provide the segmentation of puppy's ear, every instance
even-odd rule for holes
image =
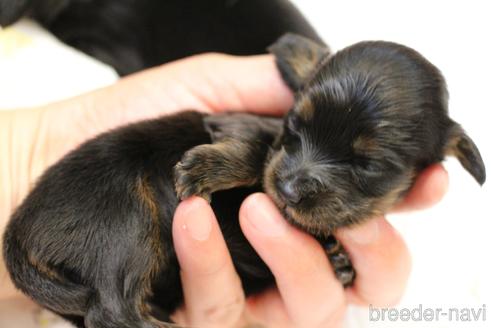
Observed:
[[[484,163],[477,147],[470,137],[465,133],[461,126],[456,123],[451,130],[446,151],[447,154],[457,157],[461,164],[475,179],[482,186],[486,179],[486,172]]]
[[[305,37],[290,33],[284,35],[268,48],[269,52],[275,55],[277,65],[285,81],[290,88],[295,91],[299,90],[306,81],[312,74],[320,61],[330,53],[329,48],[325,45],[321,45]]]
[[[0,26],[5,27],[10,25],[14,23],[24,15],[29,5],[31,4],[32,0],[0,0]]]

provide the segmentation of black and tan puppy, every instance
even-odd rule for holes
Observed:
[[[366,42],[357,44],[332,55],[326,49],[300,37],[287,35],[271,48],[287,84],[298,91],[295,105],[283,119],[240,114],[207,115],[195,112],[188,112],[134,124],[103,134],[87,142],[47,170],[30,194],[14,214],[5,234],[4,254],[11,277],[17,287],[42,305],[70,320],[81,328],[165,327],[155,318],[153,308],[170,314],[182,301],[179,269],[171,237],[171,221],[179,199],[194,195],[210,198],[246,293],[258,292],[273,282],[272,274],[243,237],[236,219],[241,200],[252,191],[264,189],[275,201],[288,220],[327,243],[331,261],[343,283],[348,285],[353,276],[349,261],[330,234],[335,228],[358,223],[385,211],[409,189],[420,170],[433,163],[441,161],[447,154],[455,155],[481,185],[485,180],[485,169],[476,146],[457,124],[447,116],[447,94],[443,78],[437,69],[415,51],[400,45],[384,42]]]

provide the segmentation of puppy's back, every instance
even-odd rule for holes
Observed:
[[[45,172],[27,198],[15,212],[6,230],[4,241],[4,257],[11,277],[16,286],[39,303],[62,315],[68,315],[75,321],[84,316],[93,322],[94,327],[119,327],[124,326],[141,327],[134,320],[140,316],[124,309],[126,305],[121,300],[121,293],[125,294],[127,302],[138,302],[150,296],[151,275],[161,271],[172,256],[171,219],[178,201],[174,191],[172,168],[186,150],[199,144],[211,142],[209,135],[203,128],[203,113],[188,112],[164,118],[140,122],[105,133],[88,141],[56,163]],[[121,312],[115,310],[113,314],[125,314],[118,318],[101,312],[108,306]],[[177,264],[167,278],[172,281],[172,274],[178,279]]]

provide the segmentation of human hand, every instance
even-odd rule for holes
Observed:
[[[3,156],[10,159],[10,168],[2,166],[4,170],[12,170],[12,181],[6,189],[14,188],[11,197],[11,204],[3,208],[2,216],[9,215],[13,207],[19,203],[27,193],[30,185],[47,167],[84,141],[100,133],[121,125],[144,119],[152,118],[181,110],[190,109],[209,112],[229,110],[247,110],[253,112],[268,114],[280,114],[289,108],[294,100],[292,94],[284,84],[276,70],[273,57],[268,55],[247,57],[237,57],[219,54],[205,54],[177,61],[124,78],[115,84],[74,98],[32,109],[1,112],[5,146]],[[8,149],[16,149],[8,154]]]
[[[323,249],[313,237],[289,225],[266,195],[255,194],[248,197],[241,207],[239,219],[243,233],[274,274],[277,285],[261,294],[245,298],[239,278],[232,265],[232,261],[211,208],[204,200],[196,197],[183,201],[176,211],[173,226],[173,237],[180,265],[185,302],[173,317],[179,324],[204,327],[340,327],[348,303],[363,305],[388,306],[395,303],[402,295],[410,272],[411,262],[409,253],[402,238],[384,217],[374,218],[357,227],[339,229],[335,234],[349,254],[357,274],[354,286],[345,290],[336,279]],[[406,211],[430,207],[441,199],[447,189],[448,177],[441,164],[436,164],[428,168],[421,174],[405,199],[395,207],[394,211]]]
[[[8,220],[15,207],[19,205],[39,175],[50,165],[83,142],[97,134],[127,123],[188,109],[212,112],[228,110],[245,110],[258,113],[279,114],[287,110],[293,104],[293,95],[285,85],[276,69],[273,57],[269,55],[246,57],[237,57],[219,54],[206,54],[188,58],[148,70],[123,79],[111,86],[70,99],[36,108],[6,111],[0,111],[0,192],[0,235],[2,235]],[[0,255],[0,298],[7,298],[17,295],[11,283]]]

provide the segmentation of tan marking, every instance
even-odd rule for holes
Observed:
[[[141,280],[142,287],[141,292],[136,301],[141,314],[144,317],[150,317],[151,309],[146,301],[152,294],[151,286],[153,278],[157,275],[161,266],[166,260],[162,252],[160,240],[159,209],[158,205],[155,199],[154,192],[149,184],[146,177],[143,178],[138,178],[135,185],[137,197],[149,212],[153,224],[149,236],[151,247],[154,253],[152,258],[149,260],[153,263],[148,267]]]
[[[377,141],[373,138],[367,136],[361,135],[359,135],[353,142],[352,146],[355,153],[358,154],[370,154],[376,151],[379,147]]]
[[[457,146],[462,136],[459,134],[458,134],[450,137],[446,144],[444,148],[445,150],[445,155],[448,156],[453,156],[458,157],[457,150],[458,152],[458,148]]]
[[[312,212],[308,213],[302,213],[290,207],[286,207],[285,212],[288,220],[290,219],[291,223],[295,223],[305,231],[313,235],[318,236],[327,237],[333,232],[331,228],[327,226],[327,223],[320,220],[315,217]]]
[[[250,186],[258,183],[258,172],[253,171],[249,163],[245,163],[245,159],[254,151],[247,142],[242,142],[232,139],[223,139],[225,140],[211,145],[200,145],[188,151],[183,157],[182,161],[176,165],[176,170],[179,175],[187,175],[195,178],[191,180],[196,182],[194,186],[200,196],[207,198],[210,194],[219,190],[224,190],[242,186]],[[180,197],[190,186],[178,183],[179,179],[175,178],[177,182],[175,186],[177,192]],[[182,169],[184,162],[193,162],[194,165],[189,169]]]
[[[473,149],[469,147],[469,143],[465,142],[461,142],[463,140],[463,136],[462,134],[458,134],[451,137],[448,141],[445,147],[445,155],[448,156],[452,156],[456,157],[465,168],[471,166],[471,163],[469,159],[465,156],[460,148],[459,144],[461,143],[461,147],[470,150],[471,153],[473,153]]]
[[[159,213],[157,204],[156,203],[153,192],[150,186],[148,185],[147,178],[138,178],[136,184],[136,191],[138,197],[145,206],[150,212],[152,218],[157,224],[158,213]]]
[[[283,205],[280,200],[280,199],[277,195],[276,188],[274,180],[276,174],[275,170],[280,162],[282,157],[283,150],[281,150],[274,154],[274,155],[268,162],[263,178],[263,187],[265,191],[274,201],[280,208]]]
[[[36,256],[30,253],[28,255],[28,262],[37,270],[43,275],[47,277],[49,279],[59,281],[65,281],[65,279],[57,272],[46,264],[38,260]]]
[[[276,170],[284,155],[284,151],[280,150],[271,158],[265,170],[263,181],[264,190],[273,201],[277,207],[283,210],[287,217],[285,218],[301,227],[306,231],[314,235],[324,235],[326,238],[332,231],[326,231],[326,224],[313,218],[311,213],[300,213],[294,209],[289,207],[286,207],[285,204],[278,195],[275,183]]]
[[[316,43],[309,40],[309,42],[306,42],[302,49],[296,49],[292,56],[285,59],[288,61],[289,65],[294,72],[300,79],[300,81],[305,82],[313,74],[321,60],[329,53],[329,49],[324,49],[320,52],[320,45],[316,44]]]
[[[312,119],[314,115],[315,108],[313,103],[311,99],[307,96],[301,96],[299,100],[297,102],[294,111],[302,120],[306,122],[312,120]]]
[[[224,142],[218,143],[210,146],[211,148],[215,148],[219,151],[219,155],[224,158],[225,170],[223,175],[219,176],[213,177],[219,185],[220,189],[229,189],[234,187],[254,185],[258,180],[257,176],[258,172],[255,172],[250,169],[250,165],[246,165],[243,161],[246,153],[251,153],[252,149],[248,145],[250,144],[243,142],[239,142],[236,140],[232,139]],[[235,168],[232,171],[231,168]]]
[[[290,66],[295,73],[300,79],[300,81],[306,81],[308,77],[312,74],[313,70],[316,66],[319,58],[315,57],[310,51],[311,56],[307,57],[303,52],[302,56],[297,56],[289,58],[288,61]]]

